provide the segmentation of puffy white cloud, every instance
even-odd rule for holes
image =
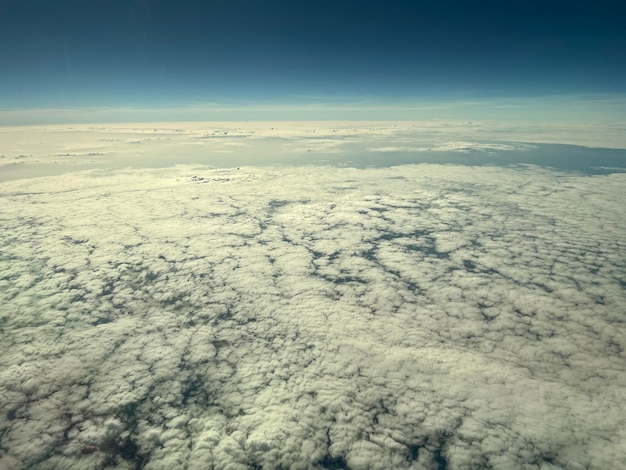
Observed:
[[[243,167],[239,170],[189,166],[151,170],[95,171],[1,182],[0,353],[0,466],[16,468],[242,468],[618,468],[626,465],[626,384],[624,310],[625,303],[626,211],[622,202],[625,175],[586,176],[549,171],[534,167],[515,168],[410,165],[375,169],[337,168],[321,166]]]

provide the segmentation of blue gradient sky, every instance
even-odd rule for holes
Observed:
[[[539,112],[553,114],[576,103],[592,102],[598,119],[624,119],[621,102],[626,91],[626,9],[615,2],[530,1],[508,2],[329,1],[301,2],[277,0],[255,1],[78,0],[0,0],[0,112],[42,109],[107,109],[111,120],[124,119],[168,118],[168,109],[176,119],[377,118],[383,119],[467,116],[485,119],[503,114],[525,116]],[[582,115],[589,113],[578,105]]]

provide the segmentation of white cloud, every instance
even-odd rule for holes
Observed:
[[[216,169],[199,166],[83,173],[1,182],[0,319],[3,351],[0,357],[0,466],[44,468],[99,468],[107,465],[150,468],[330,468],[472,468],[618,468],[626,465],[624,331],[623,323],[626,215],[622,199],[625,175],[583,176],[528,167],[514,168],[410,165],[373,170],[316,166]]]
[[[506,159],[509,152],[527,151],[529,155],[540,151],[540,144],[562,144],[611,149],[626,149],[622,123],[550,123],[486,121],[476,125],[461,121],[426,121],[370,122],[241,122],[142,123],[124,124],[22,127],[0,127],[0,165],[3,169],[0,180],[12,179],[12,175],[37,176],[46,171],[50,174],[93,168],[160,167],[190,162],[226,167],[263,164],[286,164],[313,163],[321,157],[330,159],[326,163],[344,163],[348,160],[356,160],[369,150],[372,155],[403,152],[413,153],[416,160],[425,152],[454,152],[462,154],[477,151],[489,155],[500,155]],[[609,154],[605,153],[593,160],[593,167],[624,166],[613,157],[619,153]],[[404,161],[400,163],[414,163],[420,161]]]
[[[478,142],[447,142],[444,144],[436,144],[431,146],[417,147],[375,147],[367,149],[373,152],[458,152],[467,153],[473,150],[484,151],[500,151],[527,150],[530,146],[522,144],[514,144],[516,145],[506,144],[484,143]]]

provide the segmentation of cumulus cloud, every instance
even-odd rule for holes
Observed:
[[[528,167],[516,168],[411,165],[373,169],[319,167],[243,167],[239,170],[189,166],[152,170],[94,171],[1,183],[0,330],[2,337],[0,360],[0,467],[17,468],[297,468],[542,468],[618,468],[626,466],[626,338],[623,319],[626,278],[625,175],[583,176]]]

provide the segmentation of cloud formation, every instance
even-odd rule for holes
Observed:
[[[0,467],[57,468],[310,468],[386,469],[391,468],[617,468],[626,466],[626,340],[623,317],[626,300],[626,210],[623,203],[624,175],[582,176],[529,167],[516,168],[409,165],[365,170],[319,166],[224,169],[190,166],[153,170],[95,171],[0,183],[1,208],[0,305],[1,345],[0,366]]]
[[[408,153],[410,158],[397,163],[423,163],[424,154],[433,154],[433,164],[446,153],[464,154],[479,152],[486,155],[499,155],[504,161],[512,154],[525,153],[529,163],[541,164],[540,144],[576,145],[580,148],[603,148],[601,153],[583,157],[605,166],[625,166],[626,136],[620,123],[569,124],[485,121],[475,123],[463,121],[432,121],[381,122],[232,122],[150,123],[24,127],[0,127],[0,181],[11,178],[8,173],[15,174],[17,169],[25,173],[32,164],[71,167],[76,169],[168,166],[183,163],[200,163],[220,167],[268,164],[299,164],[308,156],[314,157],[306,163],[328,158],[332,160],[363,158],[364,154],[371,153],[370,159],[378,154]],[[556,150],[570,155],[573,148]],[[576,161],[581,158],[576,156],[563,159]]]
[[[528,149],[530,145],[518,144],[514,145],[510,144],[486,143],[476,142],[449,142],[428,147],[374,147],[369,149],[370,151],[377,152],[457,152],[468,153],[473,150],[484,151],[510,151],[519,150],[523,151]]]

